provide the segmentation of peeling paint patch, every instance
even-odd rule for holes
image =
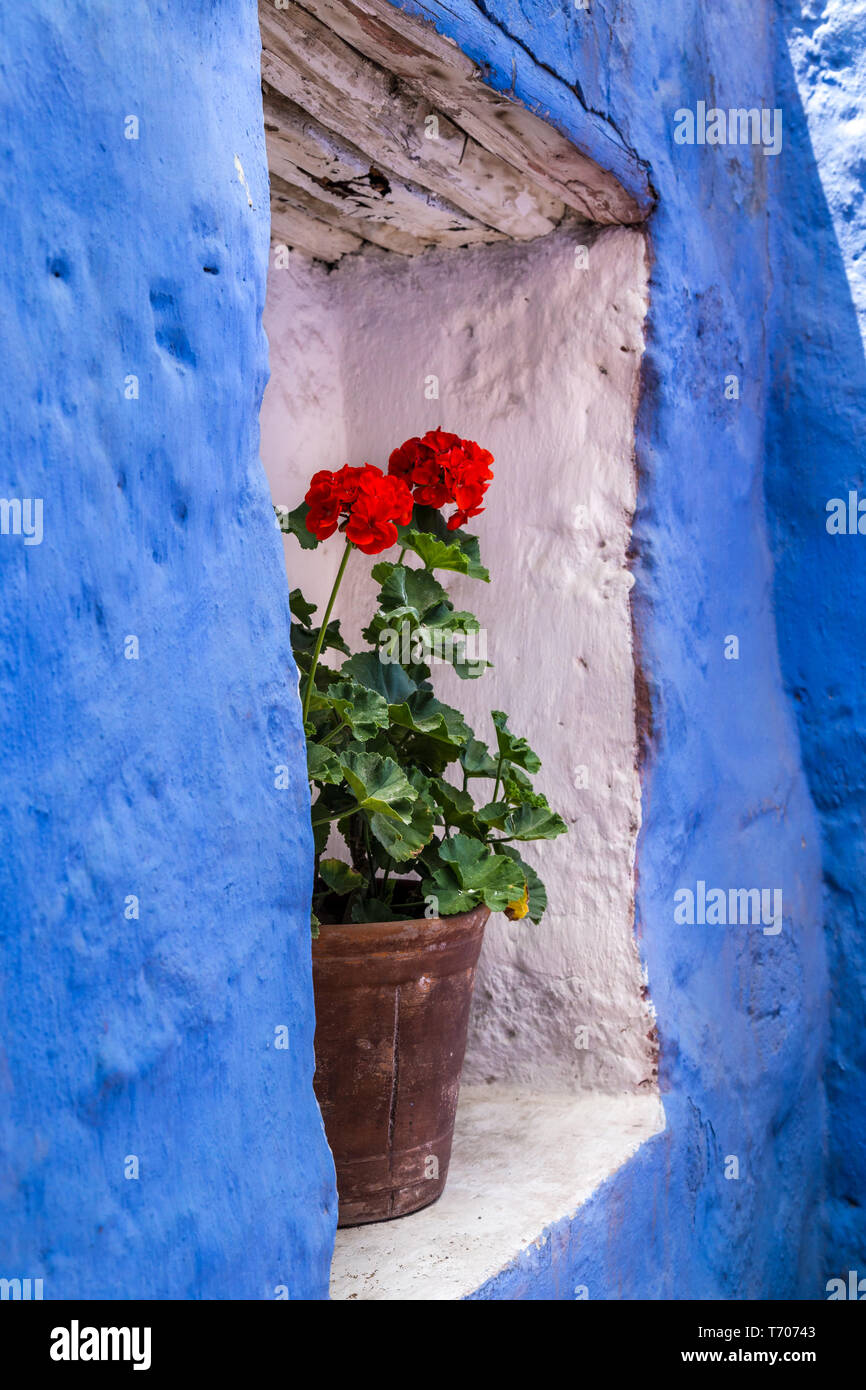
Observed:
[[[238,178],[246,194],[249,207],[253,207],[253,201],[241,161],[236,153],[234,159],[234,165]]]

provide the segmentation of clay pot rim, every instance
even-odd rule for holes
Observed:
[[[445,944],[451,939],[482,931],[490,915],[490,909],[483,903],[467,912],[444,917],[404,919],[390,922],[320,924],[318,937],[312,940],[313,952],[318,956],[361,954],[378,950],[394,951],[426,945]]]

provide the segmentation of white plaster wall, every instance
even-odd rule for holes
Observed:
[[[321,266],[290,253],[287,264],[275,269],[272,255],[264,323],[269,341],[270,373],[260,412],[261,454],[275,503],[294,507],[302,499],[312,474],[322,468],[337,468],[347,461],[338,317],[325,270]],[[325,604],[340,561],[340,542],[301,553],[295,538],[283,536],[290,587],[301,587],[309,601]]]
[[[438,693],[463,711],[480,736],[491,741],[490,708],[504,708],[544,761],[537,783],[569,823],[570,835],[524,850],[546,881],[550,906],[541,927],[494,917],[488,928],[480,967],[465,1074],[468,1081],[510,1080],[548,1088],[632,1090],[654,1084],[650,1013],[633,936],[633,867],[641,801],[635,764],[634,683],[626,555],[634,503],[633,420],[647,289],[644,235],[628,228],[604,231],[590,247],[586,270],[576,260],[577,231],[566,227],[539,241],[429,254],[411,261],[379,252],[346,258],[330,273],[307,262],[271,273],[266,320],[273,372],[262,415],[262,452],[276,502],[297,503],[314,469],[367,461],[386,467],[389,451],[406,437],[438,425],[482,442],[497,458],[486,512],[473,523],[492,579],[490,586],[457,577],[449,586],[458,605],[476,612],[486,628],[493,669],[476,682],[462,682],[444,666],[433,671]],[[363,580],[369,564],[356,555],[339,614],[353,638],[368,618],[374,587]],[[305,591],[322,601],[341,549],[335,541]],[[298,584],[310,561],[286,540],[290,583]],[[439,377],[439,400],[425,399],[425,378]],[[589,1030],[585,1049],[575,1043],[579,1026]]]

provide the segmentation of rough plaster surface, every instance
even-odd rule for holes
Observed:
[[[404,1219],[342,1230],[337,1235],[331,1275],[331,1297],[336,1300],[461,1300],[472,1296],[528,1249],[542,1253],[550,1240],[545,1228],[558,1219],[572,1219],[578,1207],[646,1141],[665,1127],[658,1095],[583,1095],[532,1091],[495,1083],[488,1086],[462,1086],[447,1188],[435,1204]]]
[[[467,1080],[513,1079],[553,1088],[628,1090],[654,1085],[653,1028],[633,935],[633,861],[640,811],[636,756],[633,662],[626,555],[635,500],[633,421],[646,299],[645,241],[638,230],[610,229],[585,248],[572,227],[532,243],[433,253],[413,260],[376,253],[343,259],[336,271],[271,271],[266,317],[273,365],[263,413],[262,451],[276,500],[296,503],[313,469],[368,460],[385,467],[393,445],[438,424],[485,443],[497,459],[486,512],[473,522],[492,581],[489,586],[457,577],[450,585],[457,605],[477,612],[485,631],[493,671],[464,683],[443,665],[433,672],[441,697],[460,707],[481,738],[491,739],[490,708],[502,708],[543,759],[539,785],[570,825],[570,835],[525,851],[547,882],[550,907],[540,927],[492,918],[482,952],[465,1073]],[[368,620],[377,586],[364,581],[370,564],[358,555],[341,591],[337,610],[354,636]],[[292,584],[305,575],[307,559],[289,538],[287,560]],[[329,578],[341,547],[334,541],[314,580]],[[424,398],[430,375],[438,381],[438,400]]]
[[[827,500],[866,490],[866,452],[864,448],[866,307],[864,134],[866,127],[866,8],[862,3],[782,5],[777,82],[789,119],[790,158],[779,170],[777,196],[788,215],[773,220],[773,246],[778,265],[774,308],[779,324],[772,355],[773,382],[767,493],[777,565],[776,595],[783,669],[798,717],[807,773],[823,827],[826,931],[833,986],[827,1077],[829,1126],[826,1278],[866,1266],[866,1134],[863,1113],[866,1090],[866,922],[863,905],[866,791],[866,703],[862,614],[866,592],[866,538],[859,535],[830,536],[826,530]]]
[[[5,798],[3,817],[4,1082],[3,1273],[46,1277],[46,1296],[153,1293],[257,1296],[291,1260],[300,1292],[322,1291],[332,1192],[309,1095],[311,1016],[306,938],[297,909],[308,862],[298,729],[283,687],[291,661],[267,507],[252,457],[263,357],[250,329],[262,291],[264,221],[252,233],[233,158],[238,153],[257,210],[266,207],[253,4],[187,5],[181,18],[145,7],[47,6],[40,0],[3,21],[9,89],[7,182],[19,195],[5,213],[4,329],[22,387],[3,402],[4,495],[45,496],[49,542],[26,549],[2,537]],[[859,482],[863,370],[854,269],[835,229],[859,216],[860,167],[837,152],[831,181],[816,108],[862,111],[852,32],[840,6],[827,12],[700,0],[594,0],[589,11],[535,0],[411,4],[489,67],[493,84],[543,108],[572,134],[575,95],[649,165],[660,203],[651,225],[654,265],[638,429],[637,628],[650,705],[637,900],[641,944],[659,1020],[667,1132],[645,1143],[599,1192],[478,1293],[488,1299],[601,1297],[821,1297],[822,1056],[828,1014],[819,838],[784,686],[791,692],[822,825],[836,1006],[830,1054],[830,1157],[844,1160],[829,1208],[832,1258],[863,1268],[862,984],[862,715],[859,569],[844,549],[812,549],[827,497]],[[780,937],[675,926],[671,894],[700,877],[727,884],[782,883],[787,911]],[[674,147],[673,110],[716,97],[722,104],[785,103],[785,148],[775,164],[758,150]],[[254,1059],[262,1017],[279,1011],[294,1032],[277,1080]],[[132,355],[160,403],[132,434],[119,387]],[[117,905],[130,888],[130,858],[157,911],[140,922],[131,955]],[[294,789],[275,805],[267,776],[250,783],[266,740],[268,765],[294,740]],[[117,647],[139,625],[156,640],[132,690]],[[133,148],[109,135],[130,109],[147,113],[156,143]],[[133,1130],[157,1181],[122,1184],[116,1177]],[[165,277],[179,283],[181,312],[156,323],[147,306],[167,309]],[[742,377],[737,406],[722,397],[726,371]],[[740,634],[740,663],[723,663],[722,640]],[[223,255],[219,280],[201,273],[214,249]],[[208,260],[189,264],[191,225]],[[740,1179],[723,1178],[728,1154],[740,1158]],[[160,524],[179,494],[177,532]],[[804,32],[818,61],[800,61]]]
[[[447,7],[431,1],[404,7],[430,17],[469,53],[495,52],[489,80],[531,104],[537,82],[551,117],[567,131],[570,94],[612,122],[626,145],[647,163],[660,203],[650,222],[652,270],[642,398],[637,420],[638,497],[633,598],[645,688],[643,821],[638,845],[637,922],[661,1039],[660,1078],[668,1129],[647,1143],[570,1219],[551,1226],[550,1236],[477,1294],[490,1299],[572,1299],[575,1284],[587,1284],[590,1298],[825,1297],[821,1265],[824,1114],[821,1095],[828,989],[822,918],[820,829],[808,791],[780,662],[763,485],[772,414],[767,383],[774,345],[799,363],[816,279],[829,273],[819,251],[809,265],[814,281],[791,291],[787,314],[778,314],[770,296],[791,268],[776,258],[771,236],[788,225],[812,248],[835,244],[821,199],[801,200],[817,183],[808,143],[797,126],[797,94],[780,82],[788,64],[784,27],[772,7],[674,0],[662,7],[621,0],[594,0],[589,11],[533,0],[451,0]],[[774,105],[776,82],[786,95],[785,146],[776,163],[753,147],[684,147],[673,144],[673,112],[703,99],[727,106]],[[701,879],[727,886],[783,886],[786,922],[776,938],[741,928],[686,928],[673,921],[673,893]],[[821,637],[821,603],[814,568],[804,561],[785,621],[790,648],[811,626],[816,660],[837,665],[841,702],[849,701],[857,658],[845,643],[840,570],[837,655]],[[816,425],[834,437],[832,390],[811,397]],[[770,453],[781,499],[791,483],[785,446]],[[740,400],[724,399],[724,376],[740,375]],[[740,636],[740,660],[723,660],[726,635]],[[863,1133],[852,1096],[848,1112],[853,1147]],[[841,753],[847,721],[838,725],[838,781],[848,782]],[[739,1157],[740,1178],[724,1178],[728,1155]]]
[[[281,1284],[295,1297],[325,1297],[336,1206],[331,1162],[311,1088],[313,1022],[308,919],[311,843],[282,558],[257,451],[257,415],[267,367],[260,323],[267,253],[268,204],[254,3],[178,5],[32,2],[3,13],[3,170],[7,189],[0,282],[7,387],[0,405],[0,496],[44,499],[43,543],[0,535],[0,742],[4,754],[0,823],[0,1037],[0,1275],[44,1279],[44,1298],[272,1298]],[[274,789],[275,764],[290,765],[288,789]],[[139,140],[123,138],[127,114],[139,116]],[[127,635],[139,637],[139,660],[124,659]],[[126,375],[139,377],[139,399],[124,398]],[[139,918],[124,917],[129,894],[139,898]],[[275,1048],[277,1026],[286,1026],[286,1049]]]

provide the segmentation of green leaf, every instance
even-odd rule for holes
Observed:
[[[409,529],[430,535],[448,546],[456,546],[464,556],[470,568],[466,572],[478,578],[489,580],[488,572],[480,565],[480,548],[478,538],[461,529],[450,530],[441,510],[416,504]],[[401,534],[401,544],[405,543]]]
[[[347,864],[336,858],[320,859],[319,866],[319,874],[326,885],[334,892],[342,896],[354,891],[361,887],[364,882],[363,876]]]
[[[450,840],[443,841],[439,848],[439,859],[450,866],[463,887],[481,891],[492,885],[502,884],[502,892],[507,890],[512,898],[515,891],[522,892],[524,880],[515,872],[512,861],[505,865],[502,857],[492,852],[481,842],[459,833]]]
[[[431,534],[410,528],[398,528],[400,544],[418,555],[425,567],[431,571],[437,569],[456,572],[489,582],[489,572],[476,561],[472,560],[458,544],[441,540]]]
[[[320,921],[314,912],[311,912],[311,935],[313,939],[317,939],[320,934]]]
[[[436,801],[433,794],[435,787],[434,780],[416,766],[409,769],[407,775],[413,787],[419,795],[419,799],[434,812],[436,808]]]
[[[492,757],[486,744],[473,737],[467,743],[461,754],[460,761],[468,777],[481,777],[493,780],[496,776],[497,770],[497,762]]]
[[[370,813],[378,813],[408,825],[411,819],[412,806],[418,794],[395,761],[374,753],[342,754],[340,762],[345,779],[359,806]]]
[[[393,860],[399,863],[415,858],[430,841],[434,830],[434,814],[419,798],[413,806],[410,821],[407,825],[376,813],[369,818],[371,832]]]
[[[423,892],[433,892],[440,896],[440,909],[448,914],[467,908],[443,908],[442,892],[446,893],[448,902],[454,901],[457,889],[462,897],[469,895],[476,902],[483,900],[492,911],[500,911],[523,894],[526,880],[520,868],[508,857],[491,852],[484,843],[459,833],[451,839],[443,841],[438,848],[439,867],[434,867],[432,874],[433,887]]]
[[[507,817],[502,827],[507,837],[523,841],[555,838],[567,832],[568,827],[562,817],[547,807],[535,807],[527,805],[521,805]]]
[[[484,657],[476,657],[474,633],[479,630],[478,620],[472,614],[441,605],[431,611],[419,622],[414,609],[398,609],[388,614],[378,612],[363,632],[364,639],[377,647],[380,660],[387,664],[400,663],[418,682],[427,679],[433,664],[450,664],[462,679],[478,678],[491,664]]]
[[[324,698],[341,720],[349,726],[355,738],[364,743],[375,736],[378,729],[389,726],[388,701],[381,695],[351,679],[329,685]]]
[[[450,663],[462,678],[477,678],[490,663],[465,659],[466,636],[479,630],[479,620],[469,611],[456,611],[446,591],[428,570],[384,562],[374,566],[372,574],[383,584],[378,597],[379,609],[363,633],[364,639],[376,646],[393,662],[422,670],[432,660]]]
[[[476,679],[483,675],[487,669],[492,668],[493,663],[481,658],[468,660],[466,657],[464,645],[459,651],[455,650],[452,660],[453,667],[460,679]]]
[[[340,673],[351,678],[368,689],[376,691],[386,699],[389,704],[404,702],[417,688],[416,683],[408,676],[399,664],[381,662],[377,652],[364,652],[353,656],[343,663]]]
[[[312,781],[323,783],[338,784],[343,781],[343,773],[339,761],[334,753],[329,748],[320,746],[314,742],[308,741],[307,748],[308,778]]]
[[[274,507],[281,529],[284,533],[294,535],[303,549],[315,549],[319,543],[315,535],[308,531],[305,524],[306,518],[310,509],[306,502],[302,502],[293,510],[287,513],[285,509]]]
[[[295,623],[291,626],[291,639],[293,650],[296,655],[306,655],[312,653],[318,636],[319,628],[308,628]],[[322,646],[322,651],[334,649],[346,654],[350,650],[340,633],[340,621],[334,618],[328,624]]]
[[[431,782],[431,789],[444,821],[448,826],[467,831],[470,835],[478,833],[474,803],[470,793],[457,788],[443,779],[439,778]]]
[[[300,588],[295,588],[290,593],[289,600],[290,610],[293,616],[297,618],[302,625],[306,627],[310,626],[310,619],[316,611],[316,605],[308,603],[304,598]]]
[[[477,811],[477,819],[486,826],[502,829],[504,825],[509,812],[509,805],[506,801],[489,802]]]
[[[408,773],[408,779],[416,795],[411,811],[411,817],[408,825],[377,815],[370,817],[369,824],[375,839],[391,860],[402,863],[415,858],[432,839],[435,824],[437,808],[432,792],[433,784],[418,767],[412,767]]]
[[[314,825],[313,830],[314,850],[317,855],[324,853],[330,836],[331,826],[327,823]]]
[[[458,711],[440,703],[428,688],[420,690],[402,705],[391,705],[389,709],[393,737],[399,760],[419,765],[428,773],[441,774],[450,762],[457,759],[469,730]]]
[[[492,718],[496,731],[499,756],[503,761],[513,763],[531,773],[537,773],[541,767],[541,761],[529,746],[525,739],[517,737],[508,730],[507,725],[508,716],[503,711],[492,711]]]
[[[460,712],[440,702],[431,691],[422,689],[411,695],[407,701],[389,706],[390,719],[392,724],[436,740],[456,749],[464,745],[470,732]]]
[[[372,575],[382,586],[378,599],[378,605],[386,614],[396,610],[415,614],[420,621],[430,611],[443,604],[452,607],[447,592],[438,582],[429,571],[381,561],[371,571]]]
[[[453,873],[447,866],[440,865],[433,869],[430,876],[422,881],[422,894],[426,897],[432,895],[437,899],[437,910],[439,915],[448,916],[468,911],[480,904],[480,893],[464,890]]]

